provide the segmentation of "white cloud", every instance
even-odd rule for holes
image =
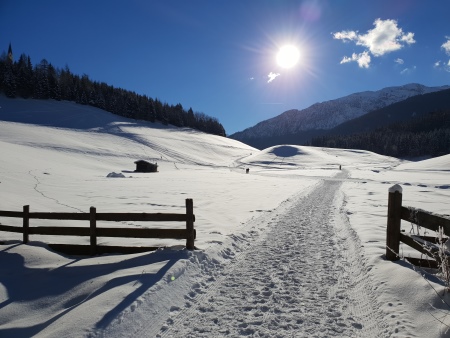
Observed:
[[[409,32],[406,34],[402,35],[400,40],[408,44],[412,44],[416,42],[414,39],[414,33],[410,32]],[[400,31],[401,32],[402,32],[401,28]]]
[[[368,68],[370,63],[370,57],[369,53],[376,57],[399,50],[407,44],[411,44],[415,43],[413,32],[404,33],[402,29],[398,25],[396,20],[387,19],[387,20],[376,19],[374,22],[375,29],[370,30],[365,34],[359,34],[358,31],[343,31],[332,34],[334,38],[345,42],[354,41],[357,45],[366,47],[368,49],[362,53],[358,54],[353,54],[351,58],[345,56],[341,62],[342,63],[357,61],[360,68]],[[396,62],[403,65],[403,59],[397,59]]]
[[[447,38],[446,36],[447,40],[443,45],[442,43],[441,49],[442,47],[449,56],[450,54],[450,37],[447,36]]]
[[[400,64],[404,64],[404,60],[400,58],[398,58],[393,62]]]
[[[337,39],[344,40],[342,41],[347,42],[347,40],[351,41],[359,39],[358,38],[358,32],[356,31],[341,31],[343,32],[338,32],[333,34],[334,38]]]
[[[393,20],[384,20],[378,19],[374,21],[375,28],[368,31],[367,34],[358,36],[357,45],[361,45],[367,47],[374,56],[380,56],[390,52],[396,51],[403,48],[402,42],[409,44],[415,43],[414,34],[410,32],[406,34],[403,33],[402,29],[397,26],[397,21]]]
[[[406,74],[410,74],[411,72],[415,71],[417,67],[415,66],[411,67],[413,68],[407,68],[403,69],[400,73],[402,75]]]
[[[368,52],[364,51],[365,52],[358,54],[354,53],[353,52],[352,57],[345,57],[341,60],[340,64],[351,62],[357,62],[359,67],[362,68],[368,68],[370,64],[371,60],[371,58]]]
[[[450,60],[447,62],[439,60],[440,61],[435,62],[434,64],[434,68],[445,71],[450,72]]]
[[[281,75],[280,73],[276,73],[270,72],[268,75],[269,80],[266,82],[268,83],[272,82],[275,78]]]

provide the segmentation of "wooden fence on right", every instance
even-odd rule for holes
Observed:
[[[430,236],[408,235],[401,232],[401,220],[404,220],[424,228],[438,232],[441,227],[445,236],[450,236],[450,219],[440,215],[435,215],[433,213],[411,207],[402,206],[402,190],[399,185],[395,185],[389,191],[387,225],[386,248],[386,259],[392,261],[400,259],[399,252],[399,248],[400,242],[404,243],[430,258],[421,259],[408,257],[407,260],[413,264],[419,266],[437,268],[441,262],[439,254],[439,238]]]

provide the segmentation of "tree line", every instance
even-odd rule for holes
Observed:
[[[316,137],[312,139],[309,145],[321,147],[368,150],[379,154],[401,158],[409,158],[425,156],[432,156],[432,157],[450,154],[450,109],[425,114],[405,122],[397,123],[371,131],[367,132],[348,135],[328,135]]]
[[[11,44],[7,53],[3,52],[0,58],[0,91],[10,98],[20,97],[24,98],[64,100],[71,101],[81,104],[93,106],[124,117],[154,122],[158,121],[166,125],[170,124],[179,127],[187,127],[199,130],[204,132],[221,136],[226,136],[225,129],[216,118],[208,116],[203,113],[195,112],[190,108],[186,111],[180,103],[173,105],[149,97],[145,95],[140,95],[132,91],[114,87],[103,82],[92,81],[86,74],[80,76],[72,73],[67,65],[64,69],[56,68],[45,59],[33,66],[30,57],[22,53],[17,61],[13,60]]]

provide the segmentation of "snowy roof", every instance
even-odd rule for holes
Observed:
[[[158,164],[154,164],[144,160],[138,160],[134,162],[135,164],[142,163],[143,163],[156,166]]]

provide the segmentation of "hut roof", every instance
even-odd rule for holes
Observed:
[[[138,164],[145,164],[152,165],[156,165],[158,164],[151,163],[147,161],[143,160],[138,160],[133,163]]]

